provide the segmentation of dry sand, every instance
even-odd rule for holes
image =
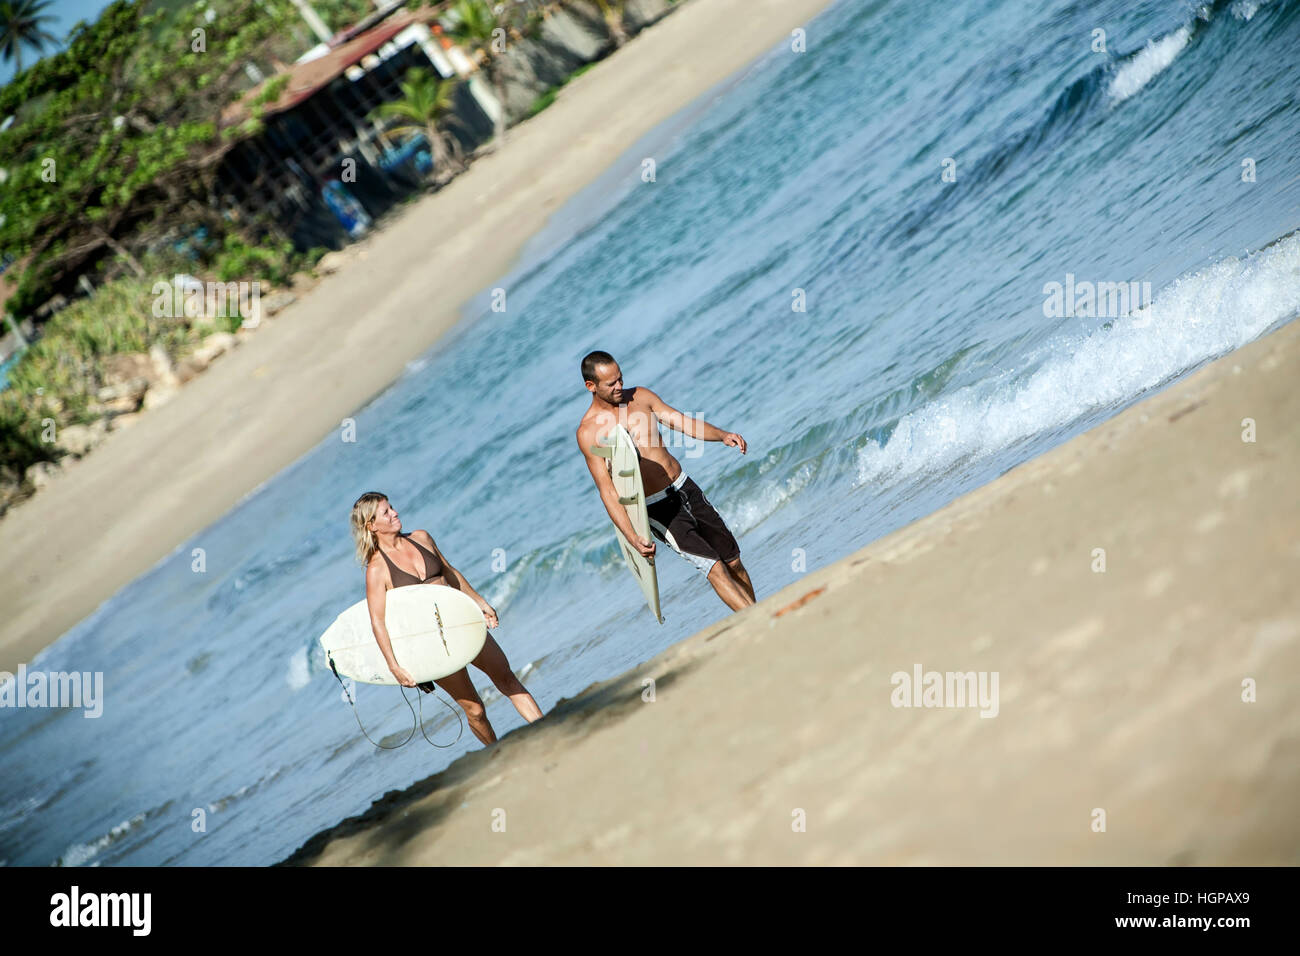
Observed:
[[[325,864],[1300,864],[1300,524],[1300,322],[1293,322],[994,482],[683,642],[634,670],[561,703],[548,716],[311,840],[292,860]],[[924,670],[998,672],[1000,709],[991,719],[970,708],[895,708],[891,674]],[[1241,440],[1246,417],[1256,422],[1257,442]],[[1093,571],[1096,548],[1105,549],[1105,573]],[[654,702],[642,699],[645,678],[656,681]],[[1255,682],[1257,702],[1242,701],[1246,680]],[[1105,832],[1093,830],[1097,809],[1105,812]]]
[[[165,404],[110,440],[0,521],[0,670],[13,671],[196,533],[211,524],[261,484],[315,446],[345,418],[398,379],[406,363],[427,349],[459,319],[459,306],[508,272],[522,246],[564,202],[603,173],[647,132],[767,51],[826,7],[830,0],[691,0],[569,85],[544,113],[510,130],[505,147],[479,161],[447,188],[423,200],[363,245],[364,260],[323,281],[309,297],[289,307]],[[640,176],[639,161],[626,174]]]

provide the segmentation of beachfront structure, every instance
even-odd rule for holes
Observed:
[[[272,222],[301,249],[317,246],[336,247],[361,230],[369,217],[375,216],[421,184],[416,162],[422,142],[389,143],[382,123],[369,118],[377,105],[402,98],[399,86],[410,68],[421,67],[444,79],[464,77],[453,102],[459,122],[449,130],[466,152],[490,136],[502,109],[490,86],[475,74],[476,67],[462,51],[436,36],[430,26],[442,12],[438,7],[409,11],[396,6],[377,12],[329,43],[317,45],[286,71],[265,80],[222,114],[223,129],[259,116],[265,126],[255,134],[238,140],[226,149],[217,177],[217,193],[231,217],[243,222]]]

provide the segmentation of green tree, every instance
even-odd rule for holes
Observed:
[[[464,170],[466,166],[458,141],[439,126],[441,122],[458,123],[453,111],[453,97],[459,82],[440,78],[423,68],[411,68],[400,86],[403,96],[400,100],[382,104],[373,111],[373,115],[383,119],[404,121],[386,131],[391,134],[415,132],[423,135],[429,143],[434,164],[434,177],[443,183],[453,174]]]
[[[42,26],[57,19],[52,15],[44,12],[51,4],[53,0],[0,0],[0,58],[6,62],[14,61],[16,74],[23,72],[22,52],[24,45],[39,53],[43,52],[46,44],[58,45],[59,40]]]
[[[622,20],[624,0],[596,0],[597,4],[600,9],[611,37],[614,42],[616,48],[620,48],[629,41]]]
[[[252,228],[229,220],[216,193],[216,175],[224,146],[234,137],[255,132],[256,122],[237,130],[221,131],[221,113],[248,88],[245,63],[293,56],[296,13],[285,0],[227,0],[218,16],[210,16],[204,3],[146,16],[144,0],[116,0],[92,24],[78,23],[63,51],[39,61],[0,91],[0,117],[14,116],[14,123],[0,134],[0,167],[7,172],[0,190],[0,257],[28,258],[28,266],[9,306],[20,316],[48,297],[51,284],[109,252],[137,276],[145,274],[137,253],[174,230],[206,225],[214,240],[231,230]]]
[[[449,11],[449,22],[446,29],[448,35],[476,52],[476,58],[481,62],[489,61],[495,56],[494,40],[499,29],[503,36],[509,33],[485,0],[459,0]],[[505,97],[504,90],[497,77],[497,73],[488,66],[487,72],[500,108],[494,123],[494,139],[504,143],[505,131],[505,119],[504,115]]]
[[[446,29],[449,35],[471,47],[482,49],[490,55],[493,33],[499,26],[497,18],[485,0],[459,0],[448,12],[449,23]]]

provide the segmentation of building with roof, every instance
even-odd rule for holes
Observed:
[[[419,140],[392,143],[382,123],[369,118],[378,105],[403,98],[399,86],[410,68],[421,67],[444,79],[463,78],[453,100],[457,123],[449,130],[466,154],[490,136],[501,114],[500,103],[464,52],[430,29],[444,10],[440,7],[411,11],[394,4],[311,50],[287,70],[262,82],[222,113],[223,130],[257,116],[263,123],[260,132],[235,140],[223,153],[217,176],[217,192],[229,215],[244,222],[270,221],[303,249],[318,246],[336,248],[359,228],[422,184],[421,167],[427,169],[432,158]]]

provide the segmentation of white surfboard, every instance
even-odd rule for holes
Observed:
[[[485,643],[487,630],[483,614],[474,600],[460,590],[443,585],[423,584],[392,588],[385,593],[385,623],[397,662],[418,683],[445,677],[462,669],[478,655]],[[328,661],[332,660],[339,674],[364,683],[397,685],[397,681],[385,661],[371,626],[367,602],[363,600],[343,611],[319,639]]]
[[[647,540],[652,540],[640,469],[639,455],[634,440],[624,426],[618,425],[611,433],[600,438],[601,445],[592,447],[592,452],[610,460],[611,476],[621,504],[625,507],[635,532]],[[641,588],[649,606],[659,623],[663,623],[660,605],[656,571],[653,561],[642,556],[616,527],[615,535],[626,564]]]

